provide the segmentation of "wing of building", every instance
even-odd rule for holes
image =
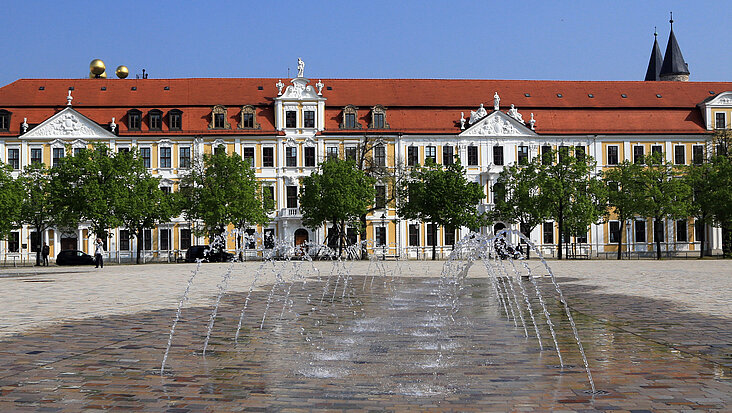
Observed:
[[[292,242],[324,241],[327,228],[311,231],[302,226],[298,204],[299,178],[312,172],[326,156],[354,157],[358,146],[372,145],[371,162],[387,168],[424,162],[428,157],[439,163],[451,162],[457,154],[467,168],[470,179],[480,183],[486,193],[481,210],[492,208],[493,184],[504,166],[538,155],[543,150],[565,146],[581,147],[597,161],[599,170],[642,154],[659,151],[676,164],[699,162],[705,157],[705,142],[716,128],[729,128],[732,111],[732,82],[636,81],[555,81],[394,79],[306,79],[303,74],[285,82],[278,78],[106,79],[22,79],[0,88],[0,159],[18,171],[34,161],[54,165],[71,149],[101,142],[116,150],[138,147],[153,175],[161,177],[161,185],[177,191],[177,181],[195,158],[220,146],[250,160],[264,186],[271,187],[277,207],[269,225],[255,229]],[[393,205],[387,202],[367,217],[367,238],[386,247],[386,255],[419,256],[434,242],[445,252],[467,229],[434,228],[398,218]],[[146,232],[144,251],[151,258],[167,260],[180,255],[188,246],[206,242],[192,236],[189,223],[179,218]],[[706,231],[711,250],[721,249],[721,232],[715,228],[697,228],[692,219],[664,222],[664,248],[670,251],[692,251],[698,248],[699,231]],[[44,236],[51,248],[51,257],[63,248],[90,251],[93,235],[83,225],[74,230],[50,229]],[[585,236],[567,240],[592,254],[614,251],[613,221],[592,226]],[[626,249],[639,252],[652,251],[653,224],[641,218],[628,227]],[[125,228],[117,228],[108,241],[110,254],[123,260],[133,256],[136,249]],[[22,256],[30,251],[30,228],[21,228],[7,241],[2,241],[4,254]],[[530,237],[550,255],[555,253],[556,225],[549,221],[532,232]],[[391,188],[378,188],[377,193],[389,193]]]

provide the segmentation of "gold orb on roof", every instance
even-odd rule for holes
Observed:
[[[95,75],[100,75],[105,72],[106,68],[104,62],[100,59],[95,59],[91,61],[90,66],[90,72],[94,74]]]
[[[107,78],[107,74],[106,71],[102,73],[99,75],[99,79],[100,78],[106,79]]]
[[[125,79],[129,74],[129,70],[126,66],[122,65],[121,65],[119,66],[118,66],[115,73],[116,73],[117,77],[121,79]]]

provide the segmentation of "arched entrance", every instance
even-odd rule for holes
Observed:
[[[77,234],[71,231],[62,231],[60,235],[60,250],[75,250],[79,248],[78,243]]]
[[[498,223],[496,223],[493,227],[493,234],[495,234],[502,230],[506,229],[506,225],[500,222]]]
[[[296,247],[306,243],[309,241],[309,235],[307,230],[302,228],[295,230],[294,237],[294,242]]]

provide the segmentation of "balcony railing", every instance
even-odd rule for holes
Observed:
[[[282,208],[279,213],[280,217],[300,217],[301,215],[299,208]]]

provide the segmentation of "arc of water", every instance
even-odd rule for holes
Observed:
[[[194,280],[200,269],[202,260],[198,258],[196,267],[188,281],[186,288],[183,293],[178,305],[175,318],[171,328],[165,352],[163,358],[160,371],[161,375],[164,374],[164,370],[165,366],[172,343],[173,336],[177,325],[180,319],[183,303],[188,300],[188,294]]]
[[[529,313],[533,327],[539,344],[540,350],[544,350],[539,329],[538,328],[530,301],[529,297],[523,284],[520,279],[516,281],[519,286]],[[524,265],[528,272],[528,276],[531,277],[531,273],[525,261],[521,261]],[[511,260],[511,263],[514,268],[514,271],[517,271],[514,261],[515,260]]]
[[[525,337],[529,338],[528,337],[528,333],[522,309],[519,303],[514,286],[514,277],[510,276],[504,265],[503,261],[501,261],[501,266],[506,277],[514,300],[515,305],[519,314],[520,320],[525,333]],[[511,260],[512,262],[512,258],[508,258]]]
[[[210,338],[211,332],[213,328],[221,299],[225,293],[227,289],[228,285],[228,281],[231,276],[234,264],[233,261],[229,266],[223,277],[219,285],[217,298],[208,323],[207,332],[202,352],[202,355],[205,356],[208,345]]]

